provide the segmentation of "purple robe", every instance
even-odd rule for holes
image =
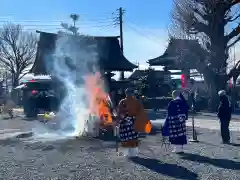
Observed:
[[[169,136],[169,141],[172,143],[170,144],[181,145],[187,144],[186,129],[186,123],[188,107],[186,103],[180,98],[176,98],[176,99],[171,101],[168,106],[168,114],[163,127],[163,136]]]

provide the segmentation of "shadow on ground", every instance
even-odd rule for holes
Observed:
[[[37,117],[25,117],[25,116],[21,118],[21,120],[26,121],[33,121],[37,120]]]
[[[158,160],[154,159],[146,158],[136,157],[134,158],[130,158],[131,161],[135,163],[145,167],[155,172],[172,177],[177,179],[190,180],[196,180],[198,176],[196,173],[190,171],[184,167],[179,166],[174,164],[170,164],[164,163]]]
[[[7,116],[8,117],[3,117],[2,120],[13,120],[22,116],[16,115],[11,118],[9,115],[9,117]]]
[[[12,146],[20,142],[15,138],[7,138],[5,139],[0,139],[0,146]]]
[[[235,147],[240,147],[240,144],[234,143],[229,144]]]
[[[204,156],[198,155],[199,154],[183,153],[185,154],[181,154],[181,158],[187,160],[201,163],[208,164],[221,168],[235,170],[240,170],[240,162],[238,162],[226,159],[217,159]]]
[[[84,137],[80,137],[80,138],[60,139],[61,140],[47,141],[37,141],[30,143],[25,144],[24,148],[27,149],[35,150],[48,151],[55,150],[63,154],[64,154],[75,151],[80,152],[84,151],[91,152],[102,151],[106,151],[106,149],[112,148],[116,148],[116,144],[112,143],[104,143],[96,139],[92,138]]]
[[[14,145],[20,142],[20,139],[28,138],[33,136],[33,132],[26,132],[22,133],[18,133],[10,135],[8,136],[10,137],[1,138],[0,140],[0,144],[1,146],[5,146]]]

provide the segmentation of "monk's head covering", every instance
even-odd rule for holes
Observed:
[[[134,96],[134,90],[130,88],[127,88],[125,91],[125,95],[128,96]]]
[[[178,90],[174,90],[172,93],[172,95],[173,99],[174,99],[180,96],[180,91]]]
[[[218,93],[219,96],[223,96],[226,95],[226,91],[224,90],[220,90]]]

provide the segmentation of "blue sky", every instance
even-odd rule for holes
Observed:
[[[126,10],[128,16],[132,19],[144,26],[151,27],[164,27],[168,24],[169,20],[169,13],[172,5],[172,1],[170,0],[161,1],[157,0],[144,1],[130,0],[122,0],[118,2],[107,0],[98,1],[88,0],[49,0],[34,1],[28,0],[19,1],[17,0],[1,0],[0,15],[4,17],[4,16],[8,16],[12,17],[17,20],[41,20],[45,21],[66,19],[69,14],[73,13],[82,14],[88,18],[96,19],[99,17],[110,17],[112,12],[116,10],[117,8],[122,7]]]
[[[81,33],[93,35],[119,35],[118,27],[113,27],[112,17],[113,17],[112,13],[116,11],[117,8],[122,7],[126,10],[124,17],[124,51],[127,58],[134,63],[139,62],[143,69],[146,65],[146,60],[162,54],[167,43],[167,30],[170,20],[170,13],[172,4],[172,0],[152,0],[148,1],[144,0],[123,0],[119,1],[101,0],[102,1],[94,0],[43,0],[39,1],[23,0],[22,1],[16,0],[1,0],[0,13],[0,22],[11,21],[23,24],[26,30],[34,30],[36,29],[53,32],[59,30],[60,26],[60,22],[70,22],[69,16],[72,12],[81,15],[78,24]]]
[[[123,7],[126,11],[124,17],[124,54],[131,62],[140,64],[140,68],[147,68],[146,60],[156,57],[162,54],[167,46],[168,38],[167,30],[170,25],[170,14],[172,6],[172,0],[122,0],[120,1],[108,0],[42,0],[38,1],[26,0],[1,0],[0,13],[0,23],[4,23],[6,21],[10,21],[22,24],[26,30],[32,31],[39,30],[55,32],[61,29],[60,22],[71,22],[69,16],[72,12],[81,15],[77,25],[80,29],[80,32],[84,34],[95,35],[119,35],[119,28],[113,26],[113,17],[112,13],[116,11],[119,7]],[[240,57],[239,47],[236,54]]]

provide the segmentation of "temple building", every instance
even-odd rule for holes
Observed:
[[[117,36],[109,37],[104,37],[82,36],[78,37],[71,35],[50,33],[37,31],[40,35],[37,50],[36,58],[34,63],[30,72],[36,75],[43,74],[51,74],[51,69],[53,65],[52,64],[58,41],[62,38],[67,37],[62,46],[65,48],[73,41],[75,42],[74,47],[79,46],[79,52],[81,52],[82,48],[87,52],[92,53],[93,50],[96,55],[94,56],[95,60],[94,61],[90,59],[87,63],[87,67],[90,71],[95,66],[97,66],[104,77],[107,81],[110,87],[111,78],[115,74],[111,72],[117,71],[121,72],[128,71],[133,71],[134,68],[138,67],[126,59],[126,58],[123,54],[120,49],[119,41]],[[65,61],[68,67],[72,69],[73,72],[77,72],[78,70],[75,64],[71,64],[71,57],[66,57]],[[81,65],[81,59],[85,58],[79,55],[79,61]]]
[[[191,86],[190,76],[192,77],[190,72],[191,68],[190,70],[191,65],[187,64],[188,63],[195,60],[198,55],[203,55],[206,53],[205,51],[200,45],[197,40],[181,39],[179,39],[171,38],[167,48],[166,49],[164,53],[160,56],[153,59],[148,60],[147,63],[151,66],[163,66],[165,70],[165,71],[176,70],[180,70],[182,73],[181,78],[185,80],[185,84],[183,84],[184,88],[189,88],[189,86]],[[199,76],[199,74],[196,75]]]

